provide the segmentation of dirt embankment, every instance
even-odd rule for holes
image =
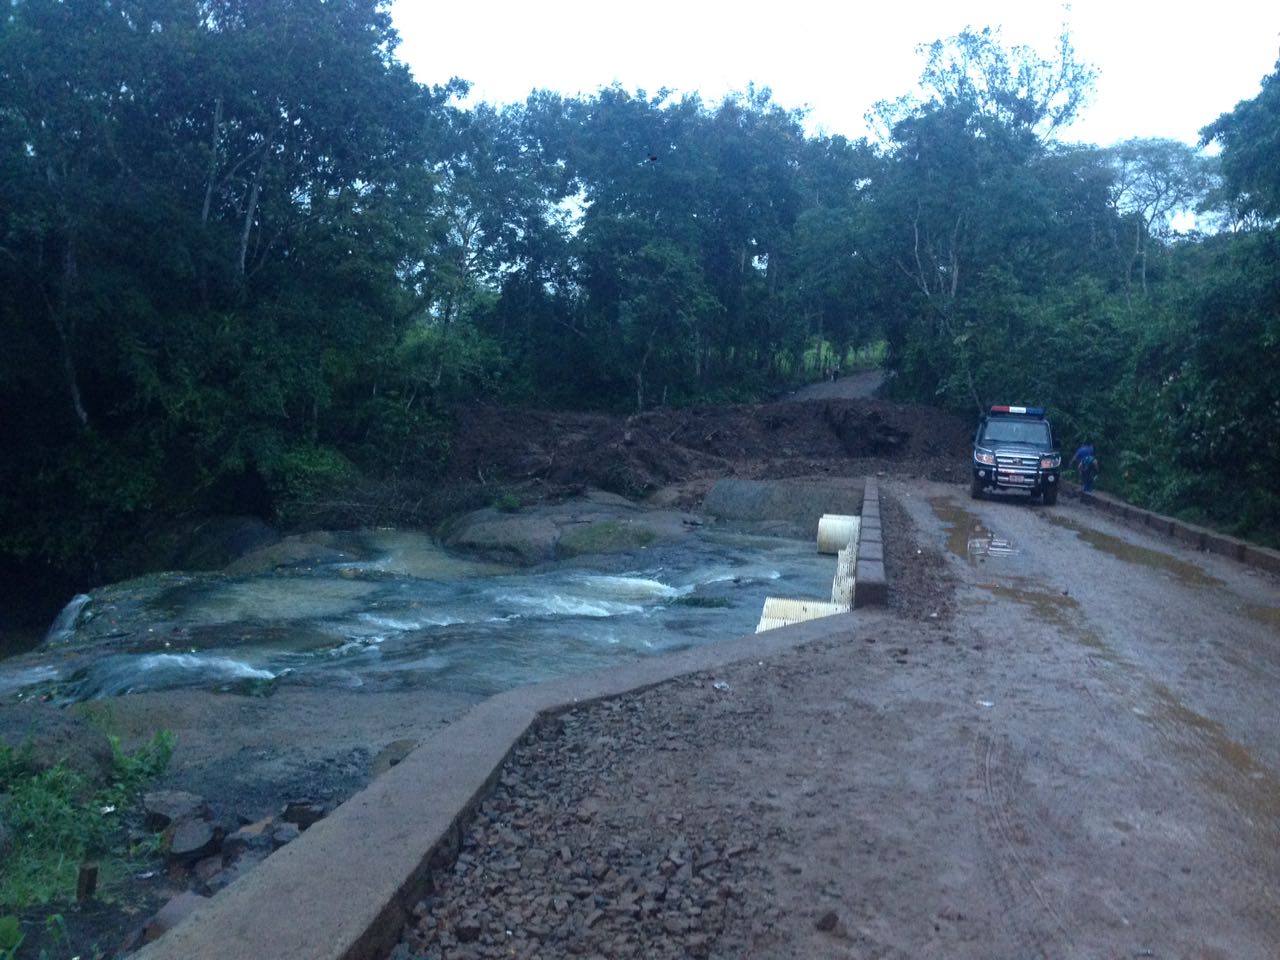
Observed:
[[[526,499],[551,498],[592,486],[638,499],[662,492],[665,503],[693,506],[716,479],[731,476],[754,479],[877,473],[948,480],[963,464],[970,426],[960,419],[932,409],[869,399],[828,395],[828,399],[800,399],[764,404],[653,410],[631,416],[519,410],[499,407],[475,407],[457,411],[457,426],[445,484],[480,484],[508,490]],[[829,392],[840,389],[842,382],[820,385]],[[849,377],[848,391],[856,391],[859,382]]]

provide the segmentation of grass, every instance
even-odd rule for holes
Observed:
[[[623,551],[650,545],[656,537],[653,531],[643,526],[612,520],[605,520],[590,523],[566,532],[559,541],[559,548],[565,556],[576,556],[584,554]]]
[[[36,762],[29,744],[18,748],[0,744],[0,820],[8,830],[8,842],[0,852],[0,911],[20,911],[33,904],[74,900],[79,866],[88,861],[99,862],[103,899],[109,898],[111,890],[136,867],[138,861],[156,852],[154,840],[130,846],[126,819],[136,805],[144,787],[167,767],[175,740],[169,731],[161,731],[136,752],[124,752],[117,737],[110,737],[112,756],[109,772],[97,781],[61,762],[43,769]],[[4,957],[4,927],[0,924],[0,960]]]

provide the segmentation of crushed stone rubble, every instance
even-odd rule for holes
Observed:
[[[686,806],[682,796],[690,781],[715,777],[714,770],[702,769],[683,736],[700,697],[680,698],[673,716],[671,698],[651,690],[614,701],[577,709],[535,727],[513,751],[491,796],[482,802],[464,835],[453,869],[437,879],[435,892],[417,904],[392,959],[401,960],[468,960],[472,958],[569,956],[669,958],[708,957],[727,927],[764,934],[771,922],[768,912],[744,895],[762,883],[761,846],[770,840],[768,825],[735,814],[729,801]],[[709,724],[703,715],[700,731],[728,739],[740,735],[741,718],[722,710]],[[692,677],[673,682],[708,699],[724,697],[710,677]],[[715,790],[698,789],[692,796],[715,796]]]

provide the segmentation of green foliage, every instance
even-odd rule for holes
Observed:
[[[0,877],[0,908],[20,910],[32,903],[72,898],[80,864],[89,859],[103,858],[103,871],[109,884],[114,877],[123,873],[133,852],[126,847],[123,819],[146,785],[163,771],[172,753],[174,738],[169,731],[161,731],[134,754],[121,750],[118,739],[112,738],[112,766],[103,783],[96,783],[62,762],[41,770],[34,762],[31,749],[0,745],[0,809],[14,836],[9,849],[4,852]]]
[[[1028,46],[1006,47],[1001,41],[999,28],[967,28],[957,35],[917,48],[927,59],[919,82],[926,99],[922,102],[949,107],[960,106],[984,124],[1030,132],[1039,137],[1048,137],[1071,122],[1090,97],[1098,70],[1077,59],[1067,28],[1063,27],[1053,59],[1046,59]],[[888,126],[920,110],[922,101],[911,95],[897,101],[877,105],[876,114]]]
[[[1280,169],[1274,160],[1280,153],[1280,61],[1276,61],[1276,70],[1262,80],[1262,89],[1257,97],[1237,104],[1235,108],[1201,130],[1202,145],[1217,143],[1222,149],[1220,161],[1226,189],[1225,198],[1237,212],[1244,215],[1253,214],[1273,221],[1280,216]]]
[[[339,451],[331,447],[312,444],[299,444],[283,451],[275,458],[263,466],[274,494],[279,514],[286,522],[299,515],[304,515],[319,503],[341,494],[352,485],[358,473],[349,460]]]
[[[508,492],[500,495],[493,501],[493,508],[501,512],[517,512],[521,507],[521,502],[519,497],[512,493]]]
[[[62,914],[56,912],[45,916],[45,931],[49,942],[55,946],[65,946],[70,944],[70,935],[65,918]],[[42,949],[40,955],[41,960],[47,960],[47,951]]]
[[[102,795],[109,804],[124,805],[140,793],[143,786],[160,776],[168,766],[177,740],[171,730],[162,730],[155,733],[150,741],[132,753],[123,750],[119,736],[108,736],[112,759],[111,777]]]
[[[21,931],[19,919],[13,916],[0,916],[0,960],[17,960],[18,950],[25,938]]]
[[[367,358],[391,356],[400,345],[406,318],[420,308],[413,268],[426,244],[436,159],[452,150],[448,100],[463,87],[423,88],[394,57],[396,39],[387,10],[374,0],[244,3],[175,0],[139,11],[102,0],[71,4],[31,0],[9,8],[0,38],[0,303],[0,405],[19,414],[0,421],[0,525],[4,555],[53,565],[83,580],[110,564],[112,551],[149,515],[197,511],[284,512],[354,475],[345,459],[379,472],[402,461],[365,456],[370,423],[390,422],[387,438],[412,438],[413,454],[437,449],[438,412],[424,402],[397,421],[398,397],[378,410],[388,391]]]

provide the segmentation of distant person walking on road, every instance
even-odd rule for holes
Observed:
[[[1099,462],[1094,447],[1090,442],[1086,441],[1077,449],[1070,463],[1078,468],[1080,480],[1084,492],[1092,492],[1094,482],[1099,472]]]

